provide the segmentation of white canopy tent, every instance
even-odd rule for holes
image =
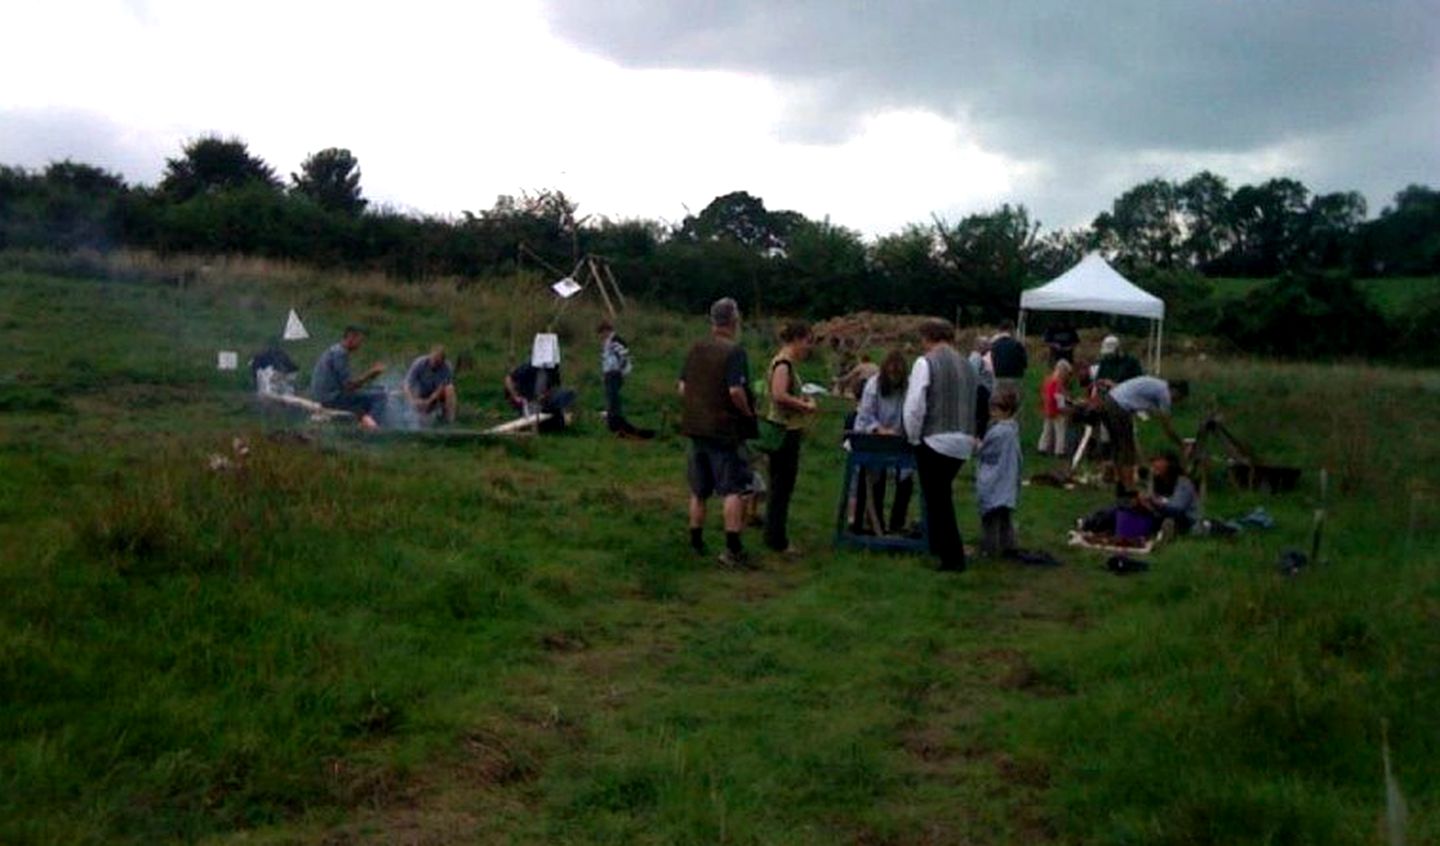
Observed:
[[[1026,312],[1034,310],[1065,311],[1081,311],[1140,317],[1151,320],[1147,356],[1150,372],[1159,375],[1165,306],[1163,301],[1132,283],[1111,267],[1099,253],[1090,253],[1077,264],[1058,277],[1037,288],[1021,293],[1018,332],[1023,338]]]

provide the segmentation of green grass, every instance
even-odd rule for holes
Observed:
[[[805,447],[791,533],[810,554],[748,574],[724,574],[684,550],[684,443],[670,435],[648,444],[613,441],[593,418],[600,396],[585,305],[563,316],[567,370],[589,414],[570,435],[502,444],[375,441],[333,430],[302,439],[252,409],[239,377],[212,369],[216,348],[255,349],[296,306],[315,336],[294,354],[307,367],[340,326],[357,319],[374,330],[363,353],[399,366],[436,339],[475,362],[458,376],[468,424],[500,420],[499,374],[551,307],[531,280],[487,288],[408,287],[241,264],[218,267],[185,285],[0,270],[0,520],[0,843],[292,842],[1374,844],[1384,800],[1379,733],[1387,720],[1395,770],[1411,806],[1410,843],[1440,840],[1440,574],[1440,451],[1431,422],[1440,416],[1440,373],[1215,359],[1166,362],[1195,385],[1181,428],[1215,407],[1267,458],[1307,468],[1301,491],[1277,498],[1217,486],[1209,510],[1231,516],[1263,503],[1280,527],[1230,540],[1188,539],[1154,555],[1150,574],[1119,580],[1061,541],[1073,518],[1105,503],[1105,492],[1026,488],[1018,521],[1023,542],[1057,553],[1067,566],[1043,571],[981,561],[958,578],[933,573],[924,559],[831,551],[840,469],[838,400]],[[622,326],[639,359],[627,396],[636,420],[669,429],[678,361],[700,321],[641,309]],[[1281,549],[1306,546],[1320,465],[1335,477],[1325,565],[1288,580],[1272,572]],[[242,473],[212,473],[206,462],[240,435],[253,447]],[[967,474],[957,497],[967,538],[978,529]],[[760,328],[746,336],[755,363],[770,352]],[[1027,443],[1038,431],[1031,402],[1022,421]],[[1049,466],[1029,453],[1027,472]]]
[[[1357,280],[1358,286],[1371,298],[1382,313],[1388,318],[1404,317],[1409,309],[1440,296],[1440,277],[1386,277]],[[1270,283],[1271,279],[1243,278],[1218,278],[1214,280],[1215,295],[1222,301],[1238,300],[1251,291],[1256,290]]]

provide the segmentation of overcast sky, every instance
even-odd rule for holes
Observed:
[[[283,175],[295,171],[306,154],[332,145],[350,148],[360,160],[366,196],[407,209],[450,214],[489,207],[498,194],[555,186],[580,201],[582,213],[678,219],[730,190],[749,190],[773,208],[790,208],[877,235],[935,215],[952,218],[1007,202],[1025,204],[1048,228],[1086,223],[1124,189],[1152,175],[1180,178],[1207,167],[1239,184],[1279,175],[1299,177],[1317,191],[1361,189],[1375,212],[1411,181],[1440,186],[1440,0],[1126,0],[1122,2],[942,0],[582,0],[368,3],[291,0],[6,0],[6,49],[0,52],[0,163],[38,167],[66,157],[108,167],[137,182],[153,183],[186,139],[209,133],[239,136]]]

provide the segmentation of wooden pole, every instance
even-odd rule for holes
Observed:
[[[1320,472],[1320,505],[1315,511],[1310,560],[1312,565],[1318,565],[1324,524],[1326,517],[1326,507],[1328,487],[1328,469],[1322,468]]]
[[[601,266],[620,305],[622,310],[628,308],[628,304],[616,280],[608,262],[604,262]]]
[[[599,290],[605,306],[612,320],[617,319],[617,314],[613,304],[606,290],[603,280],[597,270],[593,257],[586,260],[589,264],[589,271],[595,282],[596,286]]]

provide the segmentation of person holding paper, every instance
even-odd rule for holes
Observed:
[[[787,533],[788,509],[798,476],[800,449],[806,418],[819,411],[815,399],[801,395],[801,381],[795,372],[795,363],[808,358],[813,342],[810,326],[804,322],[792,321],[785,324],[778,333],[782,346],[770,362],[768,382],[769,403],[765,417],[769,424],[784,428],[782,443],[770,456],[770,488],[765,518],[764,541],[774,551],[793,554]]]
[[[977,388],[977,379],[972,365],[953,347],[954,329],[949,321],[932,317],[918,327],[923,353],[914,363],[909,377],[903,412],[904,433],[916,451],[916,469],[927,514],[930,551],[938,558],[940,571],[962,572],[966,565],[964,549],[955,515],[952,486],[956,476],[971,452]]]

